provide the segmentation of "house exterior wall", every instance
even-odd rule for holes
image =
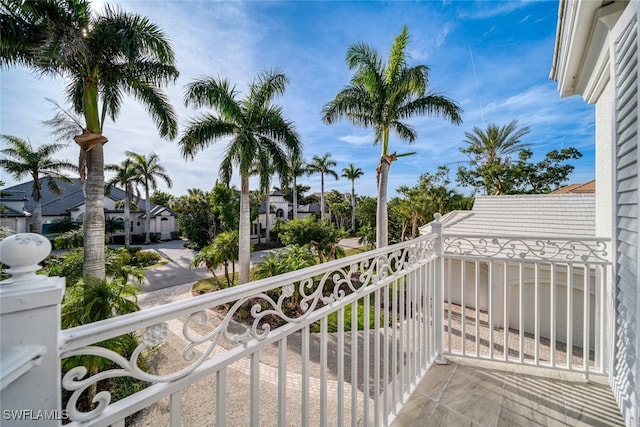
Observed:
[[[640,3],[636,1],[591,2],[585,1],[579,2],[560,0],[559,21],[554,60],[551,77],[558,81],[560,96],[582,95],[585,101],[596,104],[596,157],[598,181],[596,193],[603,211],[597,226],[605,232],[610,220],[610,234],[613,240],[613,288],[611,292],[611,362],[610,383],[627,426],[640,426],[640,261],[638,171],[640,166],[638,144],[640,128],[638,79],[639,73],[640,28],[638,22],[640,15]],[[611,168],[607,185],[601,185],[600,176],[605,176],[607,167]],[[602,190],[611,192],[611,201],[601,194]],[[607,211],[607,203],[613,208]]]
[[[444,274],[445,278],[444,301],[462,305],[463,300],[466,308],[476,308],[476,299],[479,310],[489,312],[489,284],[491,284],[491,309],[494,327],[504,327],[504,290],[507,289],[507,323],[509,328],[520,330],[520,298],[522,298],[523,318],[522,328],[525,332],[534,334],[536,325],[534,312],[536,279],[535,266],[531,264],[523,264],[523,286],[521,291],[519,284],[519,265],[515,263],[508,264],[505,288],[505,269],[501,262],[493,263],[490,279],[488,263],[480,261],[478,266],[477,295],[476,294],[476,269],[474,261],[454,259],[446,262]],[[566,266],[557,265],[555,297],[556,340],[567,344],[568,331],[567,316],[567,298],[568,286]],[[551,275],[549,265],[540,265],[538,275],[538,295],[540,307],[539,323],[540,337],[551,338]],[[596,271],[592,270],[588,273],[589,295],[589,313],[590,333],[589,346],[591,350],[595,350],[595,326],[598,322],[596,311]],[[572,308],[571,321],[572,326],[571,341],[574,346],[582,347],[584,340],[583,334],[584,304],[575,303]],[[584,302],[584,270],[576,268],[571,273],[571,295],[574,302]]]

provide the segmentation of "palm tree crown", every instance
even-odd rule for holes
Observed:
[[[225,79],[208,78],[196,80],[186,87],[185,104],[197,107],[210,107],[216,109],[216,114],[206,113],[191,121],[179,142],[181,153],[188,158],[193,158],[197,152],[208,147],[211,143],[228,136],[233,137],[226,148],[225,153],[220,165],[220,176],[222,181],[229,184],[234,166],[238,167],[241,180],[241,186],[239,254],[240,284],[249,281],[250,241],[249,176],[255,167],[266,171],[271,164],[275,170],[285,170],[287,162],[287,151],[298,157],[301,150],[301,143],[292,123],[285,119],[281,108],[273,104],[274,98],[283,94],[289,79],[279,70],[260,73],[249,86],[249,92],[244,99],[239,99],[239,92]]]
[[[510,156],[528,147],[530,144],[521,142],[521,138],[530,133],[529,126],[518,128],[518,121],[514,120],[507,125],[500,127],[495,124],[489,124],[485,130],[476,127],[470,132],[465,132],[465,141],[469,145],[459,150],[463,153],[468,155],[472,166],[485,169],[484,187],[488,191],[493,191],[497,196],[504,193],[504,183],[500,171],[510,162]]]
[[[55,143],[41,145],[34,150],[30,143],[18,137],[9,135],[0,135],[0,139],[7,145],[0,151],[5,157],[0,159],[0,167],[17,180],[29,175],[33,179],[32,195],[35,205],[32,222],[33,232],[42,233],[41,190],[42,183],[41,178],[48,178],[47,183],[50,190],[57,194],[63,193],[56,178],[65,182],[72,182],[61,170],[77,171],[77,167],[66,161],[55,159],[51,156],[67,146],[63,144]]]
[[[124,152],[134,163],[138,180],[143,187],[145,191],[145,244],[151,243],[150,236],[150,212],[151,210],[149,198],[151,189],[156,190],[158,186],[158,179],[162,179],[170,189],[172,186],[172,181],[165,168],[159,162],[159,157],[156,153],[152,153],[145,155],[129,151]]]
[[[381,143],[381,158],[378,171],[377,247],[386,246],[388,241],[387,220],[387,182],[390,165],[397,157],[395,153],[389,154],[389,138],[391,130],[402,140],[411,143],[416,142],[417,132],[403,120],[419,115],[441,116],[456,124],[461,123],[461,109],[455,102],[441,95],[427,92],[429,68],[425,65],[408,66],[406,48],[410,39],[406,25],[395,39],[390,51],[388,61],[384,63],[377,51],[364,43],[353,44],[347,51],[346,60],[348,67],[355,71],[350,83],[337,94],[335,98],[324,106],[322,111],[324,123],[331,124],[345,117],[357,126],[373,128],[375,133],[373,144]]]
[[[105,278],[104,253],[104,209],[103,205],[104,177],[103,145],[108,139],[101,134],[107,117],[115,121],[124,102],[124,94],[132,94],[147,110],[162,137],[174,138],[177,132],[177,119],[167,97],[160,88],[177,78],[178,72],[174,65],[174,53],[170,44],[161,30],[145,18],[107,5],[101,14],[92,13],[89,0],[43,0],[39,1],[3,1],[0,5],[0,65],[5,66],[26,66],[41,74],[60,76],[67,80],[67,97],[76,112],[85,116],[85,133],[74,137],[87,161],[81,167],[81,177],[86,165],[86,208],[84,224],[85,242],[84,275]]]
[[[331,154],[327,152],[322,156],[313,156],[312,161],[307,166],[307,173],[310,174],[319,173],[321,176],[321,219],[324,220],[325,216],[324,185],[324,179],[325,175],[333,176],[337,181],[339,177],[334,168],[337,164],[335,160],[330,159]]]
[[[351,200],[352,208],[351,225],[351,229],[352,233],[355,233],[355,208],[356,204],[355,197],[355,180],[361,177],[364,173],[361,168],[356,168],[353,163],[350,163],[348,167],[343,168],[343,172],[342,176],[350,180],[352,184]]]

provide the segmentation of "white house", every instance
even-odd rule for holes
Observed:
[[[276,219],[293,219],[293,204],[285,199],[283,193],[273,190],[269,196],[269,226],[271,231]],[[258,217],[253,221],[251,231],[251,238],[257,238],[259,229],[262,233],[266,230],[267,224],[267,202],[260,204]],[[308,204],[306,205],[298,205],[297,218],[302,219],[307,216],[316,214],[320,215],[320,208],[319,204]]]
[[[85,209],[85,198],[82,186],[78,179],[72,179],[71,184],[58,180],[58,184],[62,191],[60,195],[53,193],[46,184],[41,184],[42,200],[41,198],[43,233],[47,234],[49,228],[55,221],[67,217],[80,224],[83,220]],[[29,232],[30,219],[34,204],[31,194],[33,180],[3,189],[7,195],[2,197],[1,203],[7,212],[0,212],[1,226],[6,227],[16,232]],[[150,233],[161,233],[161,239],[166,240],[171,239],[171,232],[176,231],[176,213],[165,207],[151,204],[151,214]],[[116,207],[117,203],[124,199],[124,191],[114,187],[109,195],[105,195],[104,201],[105,217],[124,221],[123,207]],[[145,234],[145,199],[139,199],[138,204],[140,211],[131,213],[131,228],[132,234]]]
[[[640,121],[638,109],[638,98],[639,66],[638,68],[640,1],[574,1],[560,0],[555,50],[550,78],[557,81],[560,96],[580,95],[589,104],[595,105],[596,145],[596,235],[612,237],[613,280],[610,295],[612,344],[609,372],[610,383],[627,425],[640,426],[640,292],[639,273],[640,259],[638,189],[638,136]]]

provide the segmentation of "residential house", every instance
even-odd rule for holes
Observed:
[[[284,198],[284,194],[275,190],[270,193],[269,225],[272,230],[276,219],[293,219],[293,204]],[[266,231],[267,221],[266,222],[267,212],[267,204],[265,202],[260,205],[258,217],[253,221],[251,231],[251,238],[257,238],[259,229],[263,233]],[[300,220],[310,215],[320,215],[320,206],[317,204],[298,205],[297,216]]]
[[[609,374],[611,385],[627,425],[640,425],[640,262],[638,176],[638,144],[640,120],[638,106],[640,18],[640,1],[576,1],[560,0],[555,50],[550,78],[557,81],[559,94],[563,97],[579,95],[588,103],[595,106],[596,178],[598,185],[596,192],[596,235],[612,237],[613,276],[610,302],[613,344]]]
[[[42,212],[43,233],[47,234],[51,226],[58,220],[64,218],[69,218],[75,222],[82,223],[85,210],[85,197],[83,188],[79,179],[72,179],[71,183],[58,180],[58,184],[62,191],[59,195],[51,191],[44,181],[41,186],[42,196],[41,202]],[[3,196],[1,204],[8,210],[0,214],[2,221],[2,226],[9,228],[16,232],[24,232],[29,230],[31,213],[34,207],[34,202],[31,196],[33,180],[3,189],[8,196]],[[150,233],[161,233],[161,239],[165,240],[171,239],[171,232],[176,231],[176,213],[168,208],[151,203],[151,214]],[[106,218],[115,218],[124,222],[124,214],[123,207],[116,205],[126,197],[124,191],[118,188],[114,188],[104,198],[104,208]],[[137,204],[139,211],[131,212],[131,234],[145,234],[145,199],[138,199]],[[50,178],[42,178],[43,181]]]

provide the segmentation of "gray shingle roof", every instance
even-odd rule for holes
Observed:
[[[60,196],[50,190],[46,182],[50,178],[42,178],[41,192],[42,196],[41,204],[43,216],[54,216],[67,215],[69,211],[84,203],[85,199],[81,184],[79,179],[75,178],[69,183],[58,180],[58,184],[63,192]],[[13,186],[5,188],[4,191],[13,195],[26,195],[25,209],[31,212],[35,206],[31,196],[33,180]],[[125,192],[117,187],[111,189],[110,194],[106,196],[115,201],[123,200],[125,196]],[[175,215],[175,212],[161,206],[150,203],[152,215],[164,209]],[[141,198],[138,205],[144,213],[146,201]]]
[[[476,235],[508,235],[528,237],[533,236],[588,237],[595,237],[595,194],[546,194],[544,195],[483,196],[476,198],[472,211],[455,211],[443,216],[444,230],[450,233]]]

